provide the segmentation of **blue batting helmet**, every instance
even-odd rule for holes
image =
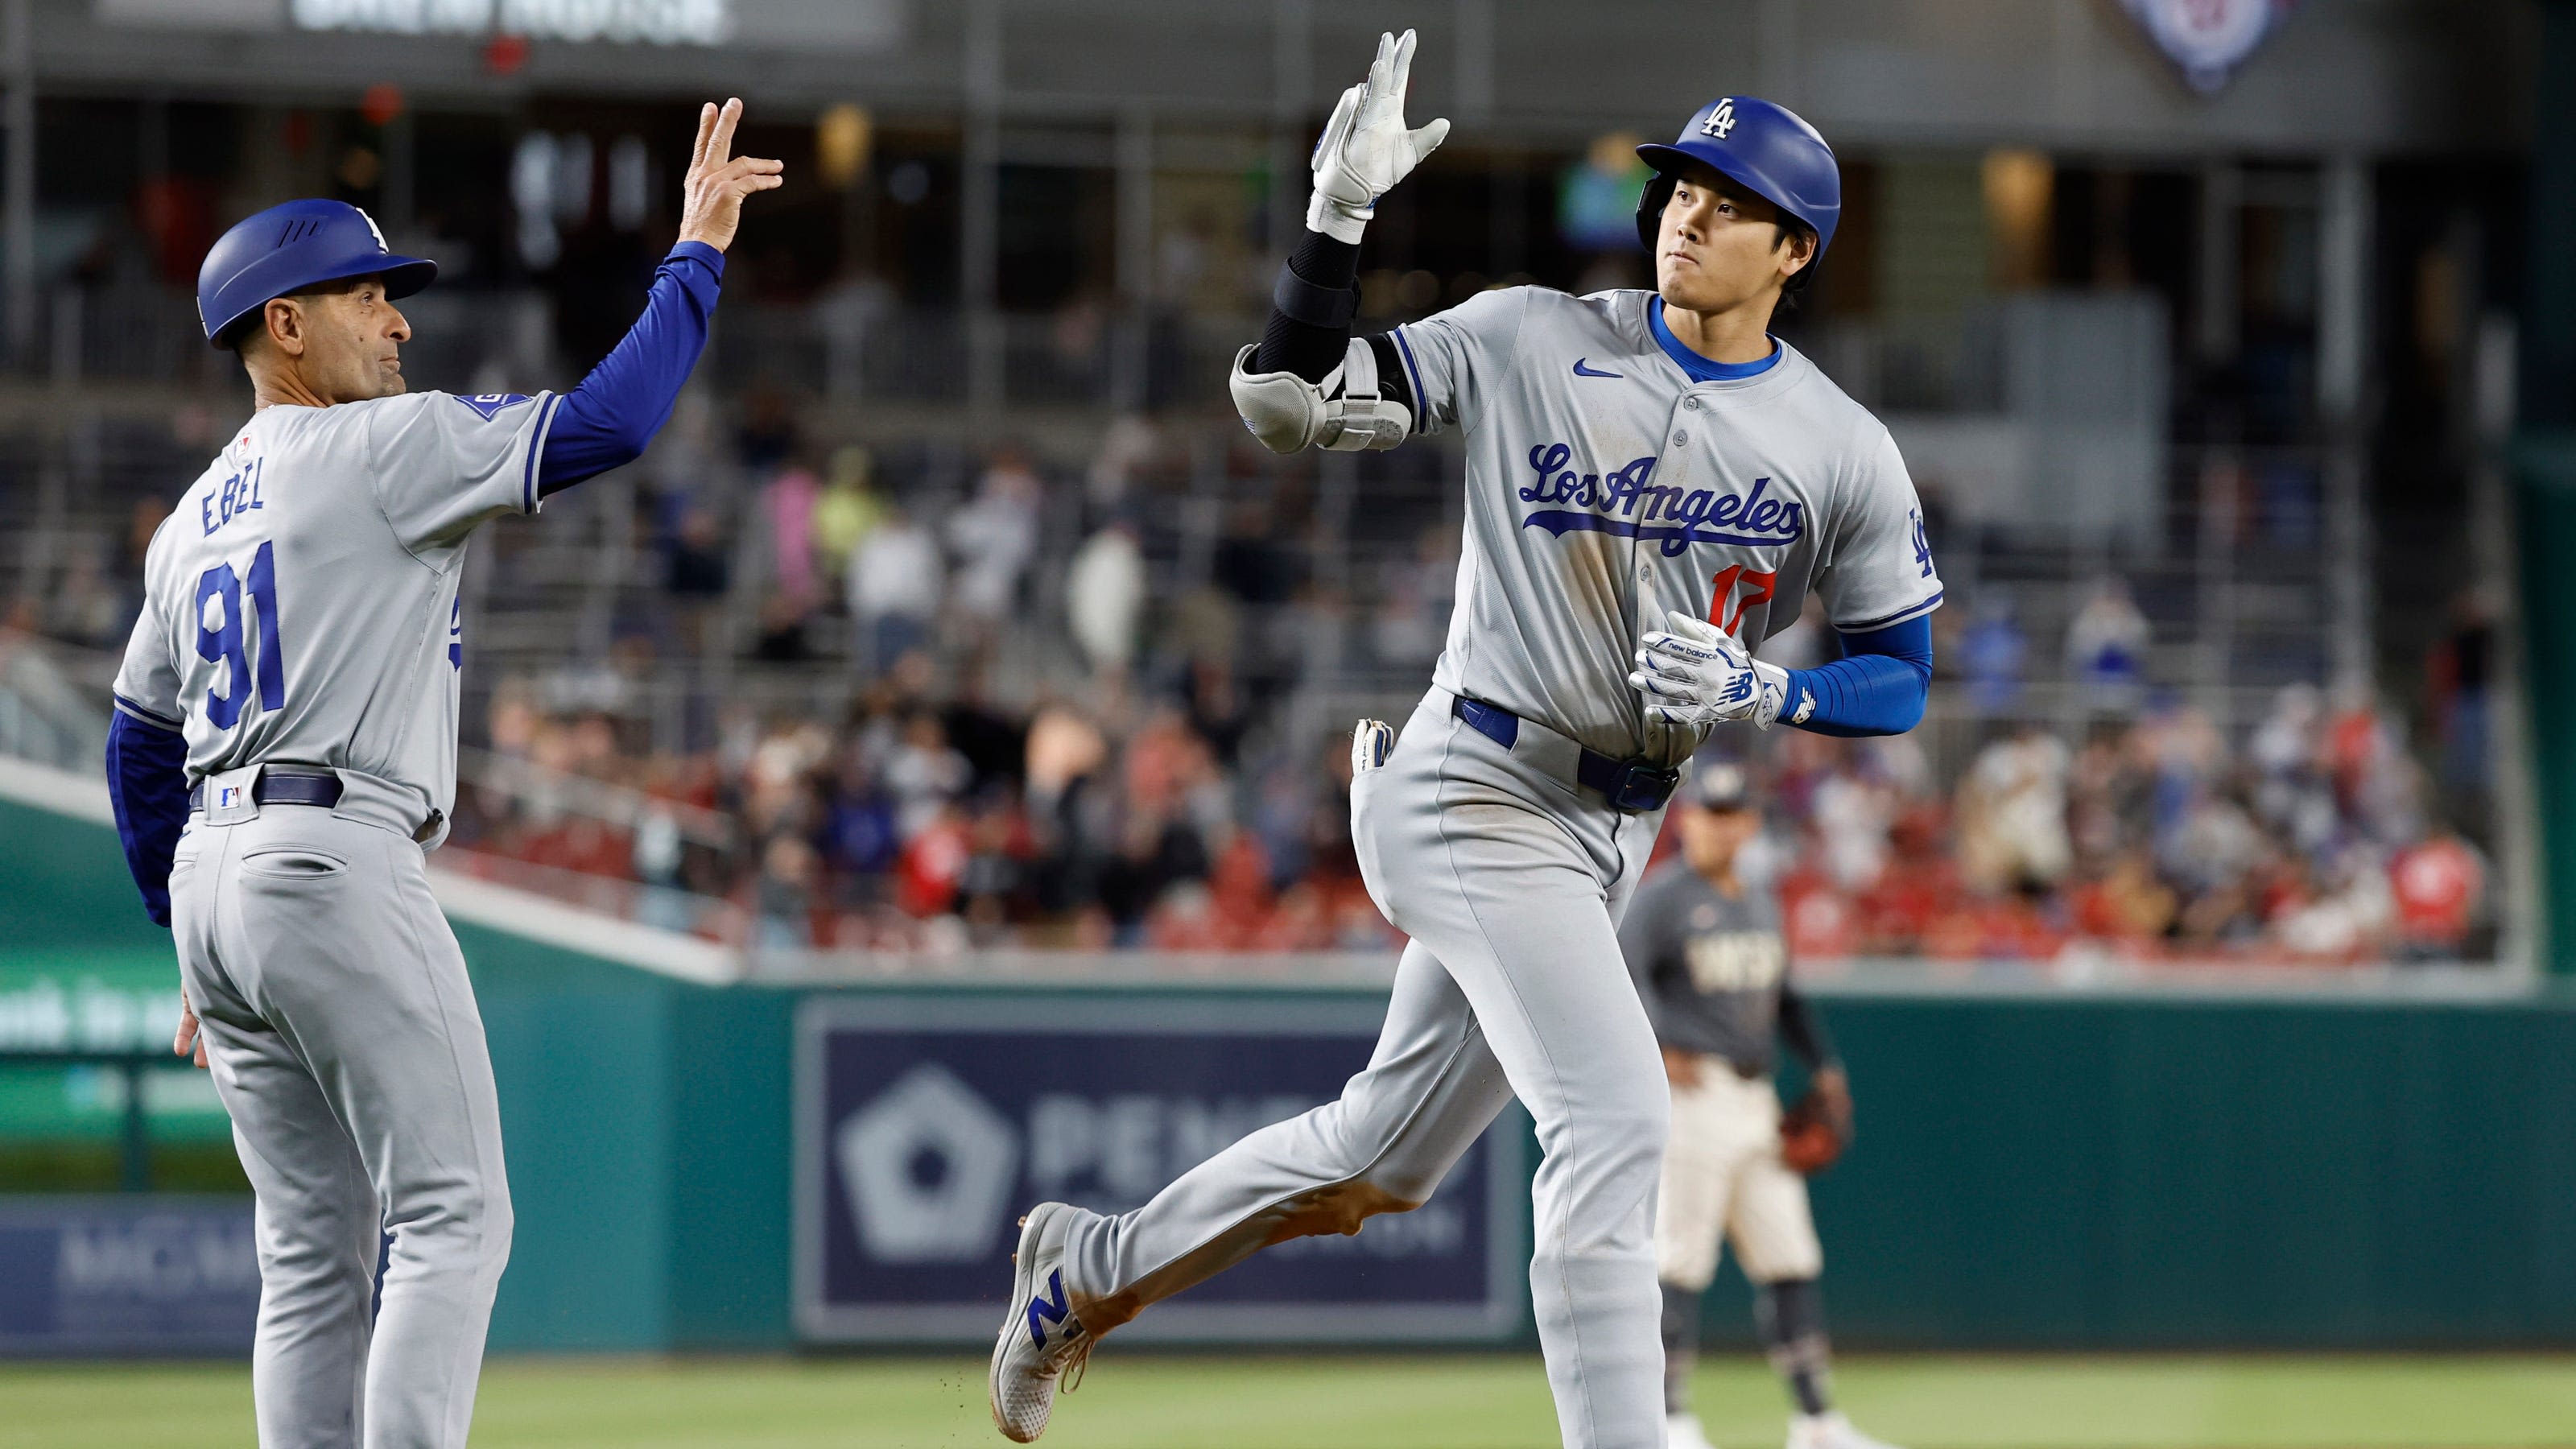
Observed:
[[[360,208],[334,199],[301,199],[270,207],[237,223],[218,239],[202,262],[198,284],[198,311],[209,343],[222,347],[233,328],[258,314],[270,300],[323,283],[382,273],[387,298],[407,297],[430,284],[438,269],[432,260],[391,254],[374,222]]]
[[[1777,206],[1783,213],[1816,230],[1818,258],[1832,239],[1841,205],[1839,167],[1831,148],[1814,128],[1787,108],[1754,97],[1722,97],[1695,113],[1674,144],[1642,144],[1636,151],[1658,174],[1644,188],[1637,215],[1640,237],[1651,252],[1661,215],[1673,192],[1676,175],[1688,161],[1702,162]]]

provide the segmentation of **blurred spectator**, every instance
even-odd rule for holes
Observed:
[[[1998,590],[1982,595],[1960,645],[1961,667],[1971,708],[1984,716],[2003,713],[2014,704],[2020,693],[2028,652],[2027,639],[2011,615],[2010,595]]]
[[[1005,793],[996,791],[985,798],[972,816],[968,832],[969,852],[957,876],[957,914],[963,919],[971,945],[985,948],[1005,943],[1013,911],[1020,905],[1032,842],[1026,824]]]
[[[1152,460],[1161,443],[1152,422],[1137,414],[1120,414],[1105,431],[1101,445],[1085,476],[1089,501],[1099,508],[1115,508],[1124,502],[1137,474]]]
[[[817,861],[813,848],[804,840],[794,835],[781,835],[769,840],[762,853],[762,868],[755,887],[760,946],[801,947],[812,943],[810,923]]]
[[[836,402],[856,402],[864,393],[868,333],[894,310],[897,299],[894,289],[882,278],[870,271],[850,270],[816,296],[813,309],[826,343],[823,383],[827,395]]]
[[[869,648],[869,658],[881,670],[925,642],[942,601],[943,569],[938,547],[927,531],[914,524],[902,507],[888,506],[878,525],[864,534],[848,561],[846,583],[848,611]]]
[[[2486,893],[2487,870],[2483,857],[2461,837],[2444,829],[2398,852],[2388,870],[2397,927],[2397,950],[2401,959],[2434,960],[2458,959],[2468,953]]]
[[[920,835],[942,817],[944,811],[971,783],[972,773],[966,758],[950,745],[947,732],[938,715],[924,707],[913,712],[905,722],[901,740],[887,756],[883,777],[894,802],[898,834],[908,841]]]
[[[727,591],[730,577],[729,561],[716,518],[704,507],[686,506],[664,547],[665,585],[672,594],[693,599],[719,598]]]
[[[1812,796],[1811,819],[1819,842],[1822,865],[1832,880],[1845,890],[1861,890],[1877,883],[1889,859],[1889,838],[1895,815],[1893,792],[1849,768],[1837,768],[1816,785]]]
[[[956,902],[958,889],[974,847],[966,819],[955,804],[943,798],[929,803],[930,814],[909,835],[898,862],[895,902],[902,911],[916,918],[949,915]]]
[[[798,461],[782,469],[763,489],[763,503],[771,550],[770,568],[775,591],[801,614],[812,609],[818,597],[815,581],[815,516],[822,489],[812,470]]]
[[[2493,610],[2480,590],[2467,590],[2451,601],[2449,630],[2427,658],[2427,692],[2439,748],[2439,776],[2455,818],[2484,819],[2488,809],[2492,743],[2491,679],[2495,644]]]
[[[2126,580],[2114,576],[2103,579],[2069,624],[2064,651],[2069,677],[2083,687],[2092,708],[2111,712],[2135,709],[2142,696],[2146,658],[2152,635],[2150,624],[2138,608]]]
[[[849,445],[835,450],[830,459],[828,480],[813,504],[812,541],[816,558],[827,568],[842,569],[862,540],[886,518],[887,504],[871,487],[873,460],[866,448]]]
[[[1067,622],[1070,633],[1095,673],[1123,676],[1129,671],[1136,651],[1138,622],[1145,599],[1147,581],[1144,562],[1134,526],[1121,518],[1094,533],[1075,554],[1066,577]]]
[[[678,822],[669,809],[654,807],[637,822],[631,856],[636,876],[643,883],[635,917],[645,924],[672,931],[688,931],[696,928],[695,913],[681,884],[684,842]]]
[[[1249,704],[1238,686],[1230,664],[1220,657],[1203,657],[1190,662],[1188,678],[1187,710],[1190,728],[1204,741],[1219,765],[1230,770],[1236,764],[1242,742],[1253,726]]]
[[[2334,795],[2324,766],[2321,698],[2311,685],[2295,685],[2279,690],[2268,713],[2248,741],[2247,758],[2255,777],[2254,807],[2258,816],[2304,854],[2314,854],[2326,848],[2340,826]]]
[[[2271,935],[2293,956],[2333,961],[2357,961],[2384,941],[2395,912],[2389,879],[2380,853],[2367,845],[2357,843],[2339,851],[2319,870],[2297,861],[2286,862],[2275,883],[2269,925]]]
[[[2156,876],[2151,857],[2143,850],[2124,851],[2105,876],[2080,888],[2075,897],[2075,926],[2080,934],[2135,949],[2151,947],[2165,936],[2174,923],[2178,901],[2177,893]]]
[[[1098,799],[1098,779],[1107,758],[1107,745],[1099,730],[1080,716],[1058,706],[1041,711],[1031,722],[1027,736],[1025,762],[1025,801],[1034,863],[1031,886],[1038,909],[1063,913],[1094,899],[1104,831],[1105,801]]]
[[[1988,893],[2055,887],[2071,868],[2073,851],[2067,828],[2067,778],[2071,759],[2061,740],[2037,727],[2025,727],[2013,736],[1993,742],[1982,751],[1960,786],[1957,814],[1960,874],[1971,888]]]
[[[951,604],[970,619],[988,627],[1013,616],[1022,576],[1035,557],[1043,486],[1026,453],[1007,444],[996,451],[972,499],[946,521],[947,542],[958,566]]]

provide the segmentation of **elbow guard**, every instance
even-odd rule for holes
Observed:
[[[1231,396],[1247,429],[1271,451],[1287,455],[1313,445],[1339,451],[1380,450],[1396,447],[1411,431],[1412,415],[1405,403],[1383,396],[1374,351],[1365,339],[1352,339],[1343,363],[1318,383],[1311,383],[1292,372],[1252,374],[1247,369],[1257,349],[1248,345],[1238,353],[1229,380]]]

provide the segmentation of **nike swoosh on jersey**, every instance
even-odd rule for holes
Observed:
[[[1619,379],[1625,376],[1618,373],[1588,368],[1586,364],[1588,357],[1577,359],[1572,369],[1575,376]]]

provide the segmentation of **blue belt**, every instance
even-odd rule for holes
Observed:
[[[342,783],[335,773],[296,773],[270,769],[263,772],[253,788],[253,799],[256,804],[290,804],[329,808],[337,805],[343,793]],[[205,785],[200,781],[189,792],[188,805],[192,812],[203,811]]]
[[[1575,782],[1600,794],[1615,808],[1625,812],[1642,813],[1662,808],[1679,784],[1680,770],[1662,767],[1643,759],[1617,760],[1587,748],[1579,748]],[[1518,740],[1520,718],[1505,709],[1463,696],[1453,696],[1452,715],[1509,751]]]

